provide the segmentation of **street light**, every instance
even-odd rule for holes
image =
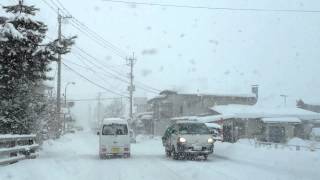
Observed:
[[[75,82],[68,82],[65,87],[65,95],[64,93],[65,97],[65,108],[67,105],[67,88],[70,84],[75,85]]]

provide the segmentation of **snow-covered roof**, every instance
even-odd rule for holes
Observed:
[[[218,124],[214,123],[205,123],[207,127],[212,128],[222,129],[222,126]]]
[[[189,123],[202,123],[195,120],[179,120],[175,122],[178,124],[182,124]]]
[[[320,119],[320,113],[317,113],[297,108],[298,107],[268,107],[253,105],[254,106],[246,105],[238,105],[232,104],[230,105],[220,105],[212,107],[211,109],[223,115],[232,116],[236,118],[256,118],[287,117],[297,117],[301,119],[309,120],[314,119]]]
[[[127,120],[120,118],[106,118],[103,120],[103,124],[110,124],[114,123],[121,124],[127,124],[128,123]]]
[[[173,121],[182,120],[197,120],[198,117],[196,116],[182,116],[180,117],[176,117],[169,119]]]
[[[23,135],[15,134],[0,134],[0,139],[9,139],[13,138],[11,139],[20,138],[34,138],[37,136],[34,134],[21,134]]]
[[[151,102],[158,99],[162,99],[167,97],[167,96],[163,94],[161,95],[155,96],[155,97],[149,100],[148,101],[149,104]]]
[[[138,119],[141,119],[150,120],[154,117],[153,116],[152,114],[145,114],[143,115]]]
[[[301,123],[301,120],[299,118],[295,117],[279,117],[275,118],[262,118],[261,120],[265,123]]]
[[[208,116],[200,116],[195,118],[200,122],[206,123],[213,122],[226,119],[232,118],[235,116],[229,115],[212,115]]]
[[[144,113],[140,113],[136,114],[136,118],[134,119],[147,119],[145,120],[149,119],[152,119],[153,117],[153,112],[142,112]]]
[[[197,95],[200,96],[212,96],[227,97],[245,97],[243,98],[248,97],[256,97],[256,95],[252,93],[246,94],[231,94],[215,93],[201,93]]]

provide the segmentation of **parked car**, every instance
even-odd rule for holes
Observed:
[[[192,157],[203,156],[206,160],[209,154],[213,153],[214,144],[214,140],[207,126],[203,123],[195,121],[177,121],[166,130],[164,135],[162,138],[163,146],[165,147],[166,155],[169,157],[173,156],[173,159],[183,159],[186,157]]]
[[[214,123],[205,123],[207,127],[208,127],[210,132],[212,135],[214,140],[217,141],[223,141],[223,129],[221,125]]]
[[[102,124],[98,133],[99,137],[99,155],[101,159],[106,158],[113,156],[130,157],[130,137],[128,131],[128,125],[127,121],[119,118],[109,118],[104,120]]]
[[[316,127],[318,128],[312,128],[310,135],[310,138],[311,140],[320,142],[320,127]]]

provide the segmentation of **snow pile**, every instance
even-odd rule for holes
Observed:
[[[233,144],[215,142],[215,154],[209,157],[208,161],[199,161],[189,160],[175,161],[165,156],[164,149],[159,138],[151,138],[147,136],[139,136],[140,143],[131,145],[132,158],[126,159],[117,159],[100,160],[98,157],[98,136],[86,132],[82,132],[78,134],[70,134],[65,136],[58,140],[45,142],[39,158],[31,160],[27,160],[14,164],[0,168],[0,180],[19,180],[23,179],[42,180],[81,180],[122,179],[136,180],[145,179],[161,180],[166,179],[170,180],[177,179],[223,179],[231,180],[238,179],[242,180],[253,179],[265,180],[276,179],[286,180],[301,179],[317,180],[320,175],[320,173],[316,167],[320,167],[320,157],[317,152],[299,151],[294,151],[279,149],[256,148],[246,143],[246,140],[240,143]]]
[[[295,138],[290,139],[287,143],[289,145],[304,146],[310,146],[310,141],[304,140],[300,138],[295,137]]]

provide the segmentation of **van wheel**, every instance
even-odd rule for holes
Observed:
[[[207,161],[208,155],[203,155],[205,161],[206,159]]]
[[[166,149],[165,151],[166,153],[166,157],[171,157],[172,153],[170,150]]]
[[[102,154],[99,154],[99,158],[103,160],[104,159],[106,159],[106,156]]]
[[[124,153],[123,158],[130,158],[130,153],[126,154],[125,155]]]

